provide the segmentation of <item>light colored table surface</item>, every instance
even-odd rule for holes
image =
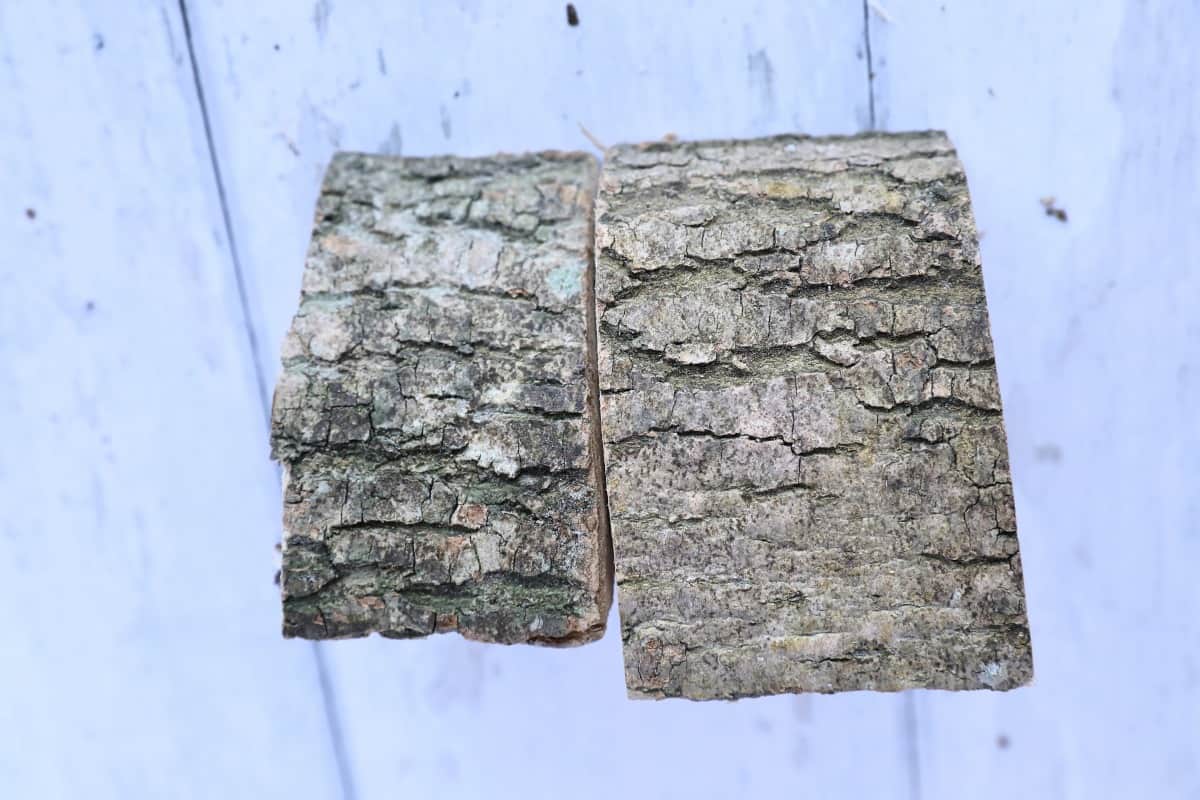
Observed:
[[[568,27],[563,3],[228,0],[11,0],[0,5],[0,501],[0,796],[17,798],[256,797],[712,797],[997,798],[1200,797],[1200,55],[1200,7],[1193,2],[791,2],[577,1],[580,26]],[[618,635],[574,651],[488,647],[449,637],[413,642],[370,640],[315,645],[280,639],[272,544],[279,538],[279,474],[268,458],[265,413],[280,341],[294,307],[322,167],[336,149],[419,154],[591,148],[580,123],[606,144],[676,134],[683,138],[853,132],[943,127],[959,146],[974,196],[1008,428],[1036,664],[1036,686],[1011,693],[797,696],[712,704],[625,701]],[[1067,222],[1045,216],[1039,199],[1053,194]]]

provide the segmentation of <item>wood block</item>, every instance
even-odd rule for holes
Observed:
[[[628,687],[632,696],[713,699],[802,691],[1011,688],[1030,681],[1032,665],[1006,443],[973,218],[962,167],[943,133],[625,145],[608,152],[597,202],[597,278],[603,430]]]
[[[273,453],[285,466],[282,590],[285,635],[312,638],[362,636],[412,637],[455,630],[469,638],[506,643],[574,644],[601,636],[611,595],[611,556],[603,502],[595,372],[586,368],[589,332],[594,330],[591,253],[595,160],[584,154],[544,153],[479,159],[337,156],[329,168],[319,200],[298,313],[284,344],[284,370],[275,392],[272,426]]]

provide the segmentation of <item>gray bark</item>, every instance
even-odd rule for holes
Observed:
[[[601,636],[611,595],[611,555],[604,507],[594,368],[587,371],[586,339],[594,324],[590,224],[597,165],[587,155],[546,153],[518,157],[409,159],[342,154],[333,159],[320,196],[298,312],[286,340],[272,419],[273,453],[286,466],[282,586],[285,635],[312,638],[362,636],[411,637],[452,630],[483,641],[572,644]]]
[[[621,146],[608,152],[597,204],[597,284],[603,429],[628,687],[632,696],[725,698],[797,691],[1012,688],[1030,680],[1032,668],[1007,452],[973,218],[961,165],[944,134],[925,134]]]

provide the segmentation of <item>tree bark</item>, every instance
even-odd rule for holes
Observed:
[[[597,208],[599,359],[605,449],[628,686],[632,696],[726,698],[798,691],[1012,688],[1031,679],[1032,666],[1006,444],[973,219],[961,164],[943,133],[817,139],[785,137],[743,142],[665,143],[613,148],[604,166]]]
[[[545,153],[517,157],[411,159],[342,154],[333,159],[320,196],[299,309],[284,345],[284,370],[275,393],[272,427],[273,453],[286,467],[282,587],[285,635],[318,638],[360,636],[410,637],[455,630],[472,639],[569,645],[601,636],[611,596],[610,547],[604,506],[594,370],[586,370],[588,315],[592,315],[591,216],[597,165],[587,155]]]

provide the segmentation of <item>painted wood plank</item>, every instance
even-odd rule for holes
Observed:
[[[649,797],[692,798],[783,795],[906,798],[911,796],[904,717],[897,696],[863,693],[828,696],[781,696],[729,702],[633,701],[626,699],[616,613],[609,619],[610,633],[601,641],[577,650],[491,647],[447,637],[421,642],[352,641],[329,651],[336,668],[350,752],[361,797],[421,796],[521,798],[565,791],[573,798]]]
[[[323,167],[337,148],[416,155],[451,152],[468,155],[547,148],[588,149],[580,123],[604,143],[660,137],[752,136],[796,130],[812,133],[853,132],[866,124],[868,99],[861,7],[853,4],[757,2],[724,6],[674,1],[654,4],[577,2],[579,26],[568,26],[563,3],[526,4],[319,2],[299,12],[292,3],[193,5],[194,36],[262,344],[262,362],[274,370],[281,337],[294,310],[314,201]],[[605,797],[622,790],[634,796],[719,797],[746,790],[809,790],[815,797],[843,789],[873,797],[911,797],[909,710],[899,696],[778,697],[732,704],[634,703],[626,701],[615,615],[608,636],[597,644],[571,651],[488,647],[449,637],[415,643],[374,640],[338,643],[329,652],[360,796],[521,796],[567,785],[573,797]]]
[[[0,263],[0,415],[6,431],[0,454],[0,491],[6,502],[0,525],[0,624],[5,636],[0,668],[0,795],[46,798],[338,796],[339,789],[310,645],[280,641],[277,590],[271,584],[278,513],[278,476],[267,458],[266,434],[176,3],[126,4],[60,1],[0,4],[0,240],[6,244]]]
[[[924,797],[1196,797],[1200,792],[1200,597],[1195,588],[1195,564],[1200,563],[1200,500],[1195,489],[1200,467],[1200,427],[1194,418],[1200,377],[1200,272],[1198,98],[1200,8],[1184,3],[1101,2],[1082,6],[1029,2],[1002,4],[884,0],[870,18],[877,119],[886,129],[945,128],[960,149],[974,198],[1008,429],[1035,657],[1035,686],[1009,695],[919,695],[921,788]],[[1067,214],[1064,222],[1046,214],[1039,199],[1048,195]]]

